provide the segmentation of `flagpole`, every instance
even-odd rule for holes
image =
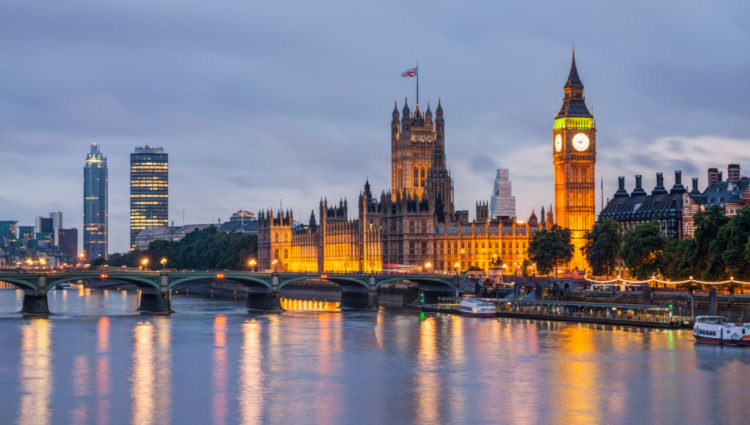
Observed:
[[[418,65],[418,61],[416,64],[416,100],[417,106],[419,103],[419,80]]]

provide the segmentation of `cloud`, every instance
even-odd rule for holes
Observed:
[[[562,100],[562,88],[569,68],[571,42],[576,41],[578,67],[586,87],[586,99],[598,119],[599,177],[605,178],[605,198],[615,191],[617,175],[643,174],[649,180],[657,170],[669,175],[677,166],[690,176],[733,161],[748,167],[746,132],[750,92],[750,55],[738,55],[750,42],[750,31],[743,17],[750,15],[750,5],[740,4],[718,8],[709,3],[686,6],[677,0],[617,9],[605,2],[525,4],[433,2],[259,1],[222,0],[217,2],[121,0],[98,2],[83,0],[45,4],[12,0],[0,3],[0,82],[0,138],[3,148],[0,217],[28,222],[55,209],[65,211],[67,223],[80,228],[83,160],[91,142],[98,142],[109,159],[111,251],[126,249],[128,233],[128,154],[139,144],[163,145],[170,156],[170,215],[180,223],[183,209],[188,222],[212,222],[240,208],[255,210],[278,205],[279,198],[304,218],[322,196],[355,198],[368,176],[375,192],[390,187],[390,115],[394,98],[414,105],[415,80],[398,77],[400,71],[420,61],[420,102],[441,100],[446,114],[446,148],[459,208],[473,208],[475,199],[488,199],[496,166],[509,167],[520,217],[552,202],[551,124]],[[580,25],[562,26],[560,19],[573,11]]]

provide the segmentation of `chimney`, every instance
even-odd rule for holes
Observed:
[[[708,187],[712,186],[715,183],[719,181],[719,173],[717,168],[709,168],[708,171]]]
[[[696,194],[700,194],[699,187],[698,189],[698,184],[699,180],[698,177],[693,177],[692,180],[692,189],[690,193],[692,195]]]
[[[636,186],[632,193],[631,192],[631,197],[641,196],[645,196],[648,194],[643,190],[642,185],[642,176],[640,175],[635,175]]]
[[[739,183],[740,179],[740,165],[738,164],[729,164],[728,167],[727,181],[730,183]]]
[[[654,195],[659,195],[666,194],[668,193],[664,187],[663,184],[663,173],[659,172],[657,173],[656,174],[656,185],[651,194]]]
[[[620,176],[619,178],[618,176],[618,189],[614,195],[614,198],[617,198],[630,197],[625,189],[625,178],[624,176]]]
[[[687,189],[681,184],[681,171],[675,171],[675,182],[674,186],[670,189],[670,194],[678,193],[679,194],[686,193]]]

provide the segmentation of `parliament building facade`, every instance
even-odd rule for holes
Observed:
[[[307,225],[295,227],[292,211],[260,211],[258,219],[258,265],[260,270],[319,273],[340,272],[375,272],[410,269],[442,273],[474,268],[486,272],[501,265],[509,273],[518,272],[527,256],[528,244],[533,233],[552,226],[556,214],[574,231],[574,243],[579,243],[580,234],[593,226],[594,216],[593,205],[595,145],[593,118],[583,103],[583,89],[573,60],[561,112],[556,119],[553,131],[555,176],[555,210],[542,208],[540,218],[534,213],[525,221],[512,217],[491,217],[488,202],[477,201],[474,221],[469,221],[469,210],[455,210],[453,180],[446,166],[444,112],[439,101],[433,117],[429,103],[424,113],[417,104],[412,113],[406,101],[400,113],[396,104],[392,113],[391,130],[391,189],[374,196],[367,181],[358,197],[356,218],[349,218],[349,203],[345,199],[333,204],[321,199],[317,213],[312,212]],[[578,134],[585,134],[590,142],[583,149]],[[576,256],[573,263],[581,269],[583,265]]]

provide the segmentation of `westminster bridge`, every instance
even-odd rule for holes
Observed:
[[[171,292],[177,287],[188,283],[209,285],[216,281],[230,281],[245,286],[248,292],[247,304],[248,310],[265,311],[281,311],[280,290],[291,283],[318,280],[328,281],[339,285],[342,290],[341,307],[347,309],[372,309],[378,306],[378,289],[387,283],[399,281],[413,282],[422,289],[428,302],[447,292],[454,293],[457,285],[457,277],[438,274],[370,274],[348,273],[317,274],[301,273],[270,273],[239,271],[158,271],[108,270],[104,271],[42,272],[0,272],[0,282],[9,282],[24,291],[22,312],[29,314],[48,314],[47,292],[64,283],[83,281],[96,282],[102,286],[113,286],[123,282],[140,287],[139,311],[161,313],[171,312]]]

